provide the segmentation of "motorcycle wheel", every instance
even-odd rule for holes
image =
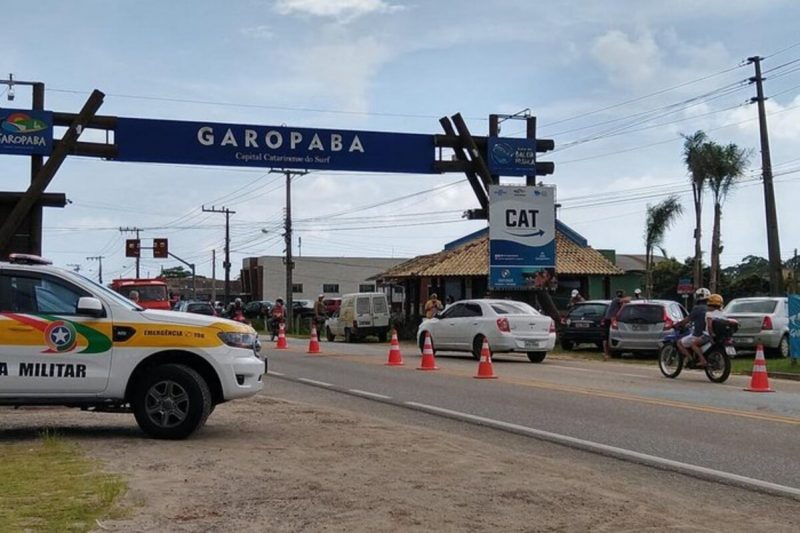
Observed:
[[[705,373],[709,380],[715,383],[724,383],[728,378],[731,371],[731,365],[730,358],[724,350],[716,347],[715,347],[705,354],[707,365],[705,369]]]
[[[664,376],[670,378],[675,378],[680,374],[683,368],[683,359],[675,344],[664,344],[659,350],[658,355],[659,369]]]

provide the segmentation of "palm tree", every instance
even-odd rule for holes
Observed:
[[[702,197],[708,175],[707,168],[707,160],[705,156],[704,146],[707,141],[707,136],[703,131],[699,130],[691,135],[681,135],[684,139],[684,161],[688,168],[692,187],[695,216],[695,228],[694,232],[695,244],[694,267],[694,285],[697,289],[703,285],[702,276],[701,224],[702,214]]]
[[[709,286],[711,292],[716,292],[719,287],[721,243],[721,218],[722,206],[731,189],[742,175],[749,163],[750,151],[745,149],[741,149],[733,143],[723,146],[711,141],[705,144],[704,151],[706,155],[708,175],[708,186],[711,191],[714,203],[714,216],[712,234],[710,279]]]
[[[647,298],[652,297],[652,272],[654,264],[653,257],[653,252],[654,248],[661,247],[666,230],[671,226],[677,216],[682,213],[683,207],[679,202],[678,195],[674,195],[653,206],[648,205],[647,211],[645,235],[646,257],[646,269],[645,294]]]

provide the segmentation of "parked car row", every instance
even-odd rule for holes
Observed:
[[[525,303],[508,300],[473,299],[455,302],[418,327],[417,339],[421,349],[425,333],[429,333],[434,350],[468,352],[479,359],[483,339],[488,340],[493,353],[524,352],[531,362],[540,362],[555,345],[556,329],[552,320]],[[646,299],[626,302],[607,325],[605,316],[611,300],[590,300],[575,304],[561,320],[558,337],[562,349],[571,350],[581,344],[590,344],[602,349],[604,339],[608,336],[610,356],[619,356],[623,353],[656,353],[675,323],[689,316],[687,310],[680,304],[670,300]],[[789,357],[788,299],[779,297],[734,298],[724,309],[725,315],[738,321],[739,327],[733,337],[734,347],[748,350],[762,344],[770,356]],[[372,335],[385,342],[389,329],[389,307],[384,293],[358,293],[324,300],[329,316],[321,333],[331,342],[339,336],[349,343]],[[176,306],[177,311],[210,315],[220,314],[211,302],[183,301]],[[273,305],[268,299],[248,302],[244,309],[245,317],[250,319],[268,315]],[[301,299],[292,301],[294,316],[306,319],[314,317],[314,304],[312,300]]]
[[[622,306],[611,320],[609,332],[610,354],[615,357],[623,353],[655,353],[674,324],[688,316],[686,309],[679,303],[669,300],[634,300]],[[733,299],[722,311],[729,318],[736,319],[740,326],[733,336],[734,347],[752,351],[760,343],[770,356],[789,357],[788,310],[788,297],[751,297]],[[601,349],[606,332],[604,317],[610,304],[610,300],[590,300],[575,305],[562,320],[559,335],[560,345],[565,350],[571,350],[578,344],[592,344]]]

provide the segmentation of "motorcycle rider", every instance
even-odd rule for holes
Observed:
[[[712,334],[714,333],[713,324],[714,320],[721,319],[734,323],[738,323],[737,321],[727,318],[721,310],[724,305],[724,300],[722,296],[718,294],[711,294],[708,299],[707,302],[708,311],[706,315],[706,331]]]
[[[702,352],[701,346],[708,337],[707,320],[708,307],[707,302],[711,295],[710,291],[706,288],[700,288],[695,291],[695,302],[689,315],[681,321],[675,323],[673,327],[677,329],[681,328],[687,324],[691,325],[692,330],[690,334],[680,339],[677,343],[677,347],[682,356],[687,359],[690,356],[689,349],[693,351],[696,357],[696,367],[701,368],[706,366],[707,362]]]
[[[275,338],[278,333],[279,326],[284,320],[285,309],[283,299],[281,298],[277,298],[273,307],[272,306],[271,315],[270,325],[271,333],[271,340],[275,341]]]
[[[244,321],[244,307],[241,298],[236,297],[234,302],[230,304],[227,311],[227,315],[229,319],[240,321]]]

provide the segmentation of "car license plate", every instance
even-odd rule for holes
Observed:
[[[586,322],[577,322],[574,324],[576,328],[588,328],[590,324]]]
[[[735,356],[736,354],[736,350],[734,346],[731,346],[729,345],[725,347],[726,354],[730,356]]]
[[[632,324],[632,330],[635,331],[646,331],[648,328],[648,326],[644,324]]]
[[[755,340],[753,337],[740,337],[737,339],[735,339],[739,342],[745,344],[753,344]]]
[[[524,343],[525,349],[533,349],[538,348],[540,347],[540,343],[541,342],[537,341],[526,340]]]

